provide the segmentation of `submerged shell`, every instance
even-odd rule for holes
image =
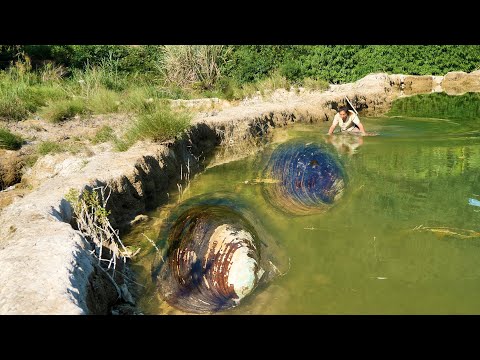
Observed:
[[[225,310],[235,306],[256,287],[264,272],[260,265],[260,250],[255,231],[242,216],[223,206],[200,206],[188,210],[181,215],[170,230],[168,241],[168,249],[166,259],[158,274],[157,283],[160,294],[170,305],[186,312],[205,313]]]
[[[291,142],[280,145],[272,154],[263,176],[267,179],[271,179],[270,183],[265,183],[263,188],[265,196],[270,203],[283,212],[299,215],[305,215],[315,212],[320,212],[329,208],[336,200],[342,196],[345,186],[345,178],[343,168],[336,158],[323,147],[312,144],[307,145],[297,142]]]

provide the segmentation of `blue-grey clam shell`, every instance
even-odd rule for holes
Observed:
[[[342,196],[346,182],[346,177],[342,166],[338,159],[324,146],[293,141],[279,145],[272,154],[263,174],[263,192],[267,200],[278,209],[288,214],[305,215],[326,210],[337,200]]]

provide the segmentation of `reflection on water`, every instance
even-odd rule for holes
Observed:
[[[195,178],[184,195],[183,205],[193,206],[199,197],[209,198],[226,194],[249,214],[248,218],[260,229],[259,238],[270,236],[288,256],[290,261],[286,271],[269,283],[258,287],[238,307],[220,313],[228,314],[480,314],[480,209],[476,204],[480,204],[480,139],[475,134],[480,124],[478,101],[472,94],[464,98],[465,103],[455,114],[458,98],[451,100],[443,95],[433,94],[431,103],[422,98],[423,109],[411,98],[417,109],[412,114],[406,104],[402,109],[413,117],[362,118],[367,127],[380,136],[339,139],[325,136],[328,124],[295,126],[275,130],[272,142],[265,150],[246,159],[211,168]],[[298,216],[277,211],[263,195],[264,181],[262,175],[274,151],[290,140],[326,147],[337,156],[348,178],[348,185],[334,206],[323,212]],[[145,249],[134,267],[148,286],[139,306],[147,313],[180,313],[163,302],[149,285],[153,247],[144,239],[140,232],[157,239],[160,247],[165,245],[159,230],[178,206],[173,204],[151,215],[157,218],[143,228],[135,229],[127,241],[139,244]],[[341,142],[355,139],[364,142],[355,144],[353,151]],[[468,108],[468,119],[461,113]],[[441,101],[451,101],[447,106]]]
[[[333,145],[338,153],[340,154],[353,155],[357,153],[358,149],[363,143],[363,137],[359,135],[353,134],[346,134],[342,133],[326,137],[326,142]]]
[[[455,96],[450,96],[444,93],[433,93],[402,98],[394,101],[388,115],[391,116],[414,117],[427,118],[447,119],[452,120],[456,119],[461,120],[462,126],[468,127],[468,120],[478,120],[480,113],[480,93],[467,93],[463,95]]]

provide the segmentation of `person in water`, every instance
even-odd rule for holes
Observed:
[[[328,135],[332,134],[337,125],[339,126],[342,132],[346,131],[351,132],[359,132],[363,135],[367,135],[364,128],[357,115],[354,111],[350,110],[345,106],[340,107],[338,112],[335,116],[332,124],[328,131]]]

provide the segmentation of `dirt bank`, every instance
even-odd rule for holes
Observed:
[[[293,122],[330,122],[339,106],[344,103],[344,97],[348,96],[363,115],[379,115],[385,112],[395,98],[420,93],[440,91],[480,91],[480,71],[471,74],[457,73],[443,77],[416,77],[400,75],[372,74],[352,84],[333,85],[325,92],[292,91],[278,90],[263,99],[259,97],[245,100],[237,105],[226,104],[198,112],[188,133],[180,139],[162,144],[146,142],[139,143],[125,152],[115,152],[107,143],[76,154],[46,155],[22,176],[29,190],[10,197],[11,204],[3,209],[0,217],[0,314],[70,314],[107,313],[112,305],[128,302],[128,293],[119,301],[114,289],[101,274],[89,252],[90,246],[81,233],[73,229],[71,209],[64,197],[70,188],[81,189],[108,184],[113,191],[109,206],[113,226],[125,231],[136,216],[167,201],[171,193],[177,189],[177,184],[185,184],[185,179],[179,176],[189,165],[191,177],[203,169],[203,161],[214,148],[222,142],[232,145],[266,133],[271,127],[284,126]],[[48,134],[53,142],[61,136],[73,137],[76,131],[88,131],[88,124],[80,130],[74,128],[66,135],[57,129],[50,131],[37,131],[34,126],[27,131],[36,131],[38,141]],[[110,116],[97,121],[90,129],[117,121],[119,127],[125,126],[121,116]],[[8,125],[21,134],[22,123]],[[16,189],[1,194],[12,194]]]

